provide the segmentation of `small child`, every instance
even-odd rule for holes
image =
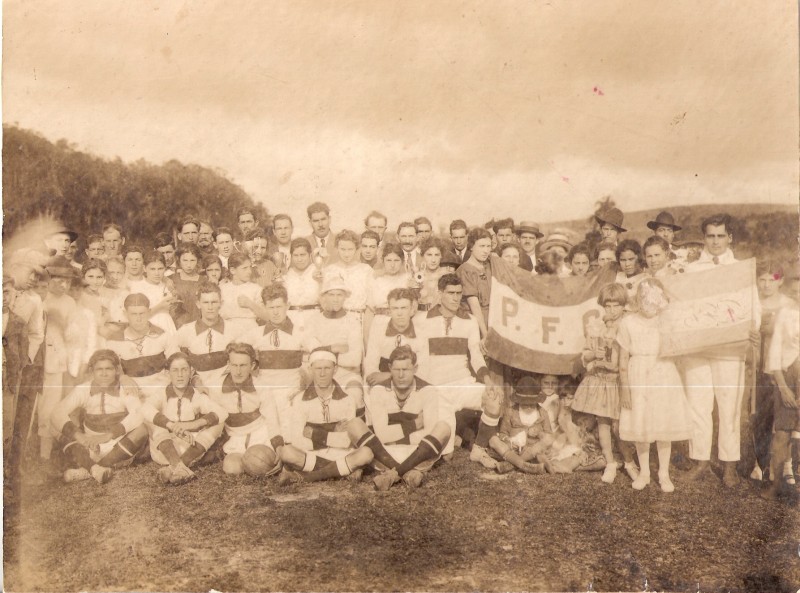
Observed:
[[[497,434],[490,438],[489,447],[504,459],[496,465],[496,472],[507,473],[516,468],[524,473],[535,474],[544,474],[544,464],[529,463],[555,440],[554,430],[548,412],[541,407],[547,396],[541,392],[533,377],[525,376],[518,381],[510,397],[511,404],[504,411]]]
[[[571,413],[569,406],[563,406],[560,412],[559,419],[560,428],[550,446],[537,456],[537,460],[543,464],[548,473],[571,473],[575,471],[596,471],[604,467],[606,463],[600,450],[597,438],[593,432],[597,425],[595,416],[578,412]]]
[[[144,280],[130,282],[131,293],[140,293],[146,295],[151,304],[151,323],[164,331],[170,337],[176,333],[176,327],[170,312],[177,303],[174,286],[170,279],[165,279],[166,264],[163,254],[155,250],[150,250],[143,253],[144,269]]]
[[[606,463],[602,478],[604,483],[613,483],[616,475],[617,465],[613,454],[612,439],[612,425],[618,422],[620,410],[619,387],[619,347],[616,341],[617,330],[627,302],[627,292],[621,284],[612,283],[602,287],[597,301],[605,310],[602,328],[587,327],[586,338],[586,346],[582,354],[582,361],[587,369],[587,374],[577,389],[572,406],[573,411],[586,413],[597,417],[599,440]],[[621,444],[626,470],[634,481],[638,475],[630,446]]]
[[[637,289],[637,312],[624,317],[620,323],[616,339],[619,345],[620,393],[622,408],[620,415],[620,438],[635,442],[641,472],[632,485],[635,490],[643,490],[650,482],[649,450],[651,442],[656,441],[659,463],[658,477],[663,492],[674,492],[674,486],[669,477],[669,467],[672,441],[686,440],[692,436],[687,402],[682,379],[673,361],[659,356],[660,337],[658,325],[659,314],[666,309],[669,303],[662,284],[656,278],[647,278],[640,283]]]

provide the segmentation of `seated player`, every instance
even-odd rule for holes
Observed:
[[[142,413],[150,434],[149,445],[151,459],[162,466],[157,474],[163,484],[181,484],[197,477],[190,468],[202,458],[220,436],[228,414],[226,410],[214,402],[205,394],[194,389],[190,383],[193,371],[186,354],[178,352],[171,355],[165,365],[170,381],[166,387],[151,389],[142,408]]]
[[[356,417],[357,402],[340,387],[333,378],[336,370],[336,355],[326,349],[316,349],[310,354],[309,361],[312,382],[307,389],[294,398],[291,430],[288,436],[291,443],[282,448],[280,457],[285,466],[279,480],[281,485],[302,481],[311,482],[353,475],[353,479],[361,479],[361,469],[373,460],[372,450],[364,446],[353,447],[348,431],[348,426]]]
[[[506,408],[501,419],[498,434],[491,437],[489,444],[492,450],[505,460],[497,464],[496,471],[500,473],[506,473],[516,468],[524,473],[537,474],[545,473],[545,465],[529,463],[555,441],[555,436],[548,412],[540,407],[547,396],[539,393],[539,389],[533,378],[525,376],[520,379],[510,397],[511,404]]]
[[[410,346],[401,346],[394,349],[389,358],[391,379],[371,387],[366,399],[369,412],[374,428],[374,433],[360,420],[353,421],[349,429],[351,437],[356,446],[367,446],[374,455],[373,465],[380,473],[374,479],[375,489],[385,491],[401,479],[412,489],[421,486],[424,473],[430,470],[439,458],[451,434],[450,426],[439,419],[439,395],[436,388],[417,377],[417,356]]]
[[[124,374],[133,379],[139,387],[165,386],[168,380],[164,372],[169,339],[168,334],[150,321],[151,312],[149,299],[142,293],[134,293],[127,296],[124,301],[124,308],[128,321],[127,327],[113,331],[106,340],[107,347],[112,350],[119,356]]]
[[[309,337],[304,328],[302,315],[289,316],[287,290],[282,284],[276,283],[265,288],[260,292],[267,315],[267,320],[264,326],[259,326],[241,336],[241,341],[252,345],[256,351],[259,371],[254,380],[259,387],[269,390],[275,401],[284,434],[288,429],[287,421],[292,396],[308,385],[302,368],[304,354],[314,349],[319,344]]]
[[[228,358],[225,347],[238,337],[234,328],[223,320],[220,314],[222,299],[219,286],[209,282],[204,282],[199,286],[196,296],[196,306],[199,310],[200,318],[179,328],[172,340],[168,352],[183,351],[189,358],[190,364],[202,381],[203,385],[210,387],[221,385]]]
[[[112,477],[112,469],[127,466],[145,445],[147,440],[147,430],[143,422],[139,397],[135,388],[120,385],[121,367],[119,358],[112,350],[102,349],[91,355],[88,365],[92,375],[92,381],[74,387],[73,391],[54,408],[52,416],[52,426],[60,436],[69,468],[64,473],[64,481],[71,482],[93,478],[100,483],[105,483]],[[76,416],[81,417],[79,421],[72,419]]]
[[[477,422],[477,435],[470,454],[470,458],[490,469],[496,468],[496,463],[486,452],[490,438],[495,431],[499,421],[499,409],[484,409],[486,391],[493,388],[489,373],[480,345],[480,329],[476,319],[460,307],[463,293],[462,281],[456,274],[446,274],[438,280],[439,304],[421,316],[417,325],[426,342],[428,355],[428,363],[422,376],[432,384],[437,386],[441,396],[440,417],[450,424],[452,432],[456,435],[456,415],[464,423]],[[453,452],[454,444],[450,442],[444,451],[446,455]],[[463,409],[479,413],[479,417],[474,413],[460,413]]]
[[[364,363],[364,373],[367,383],[372,386],[390,379],[389,366],[389,356],[396,347],[403,345],[409,345],[416,352],[422,367],[426,368],[427,351],[425,338],[415,328],[414,318],[417,308],[416,295],[414,289],[404,288],[395,288],[390,291],[387,298],[389,306],[389,319],[379,316],[375,318],[370,330]]]
[[[273,475],[281,469],[279,456],[284,443],[275,402],[268,390],[256,387],[253,382],[252,374],[258,363],[256,352],[250,344],[234,342],[227,345],[228,369],[221,386],[211,389],[211,398],[228,413],[224,426],[227,439],[223,445],[223,472],[236,476],[244,472],[256,477]]]
[[[360,325],[352,313],[344,309],[344,302],[349,292],[341,276],[326,273],[324,279],[320,296],[322,311],[312,311],[307,319],[307,329],[310,339],[316,342],[319,346],[327,348],[337,355],[338,362],[335,380],[347,393],[355,398],[358,404],[357,416],[364,418],[364,389],[361,377],[361,364],[363,353],[363,340]]]

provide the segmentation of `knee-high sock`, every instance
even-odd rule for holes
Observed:
[[[407,459],[396,467],[397,474],[401,476],[421,463],[430,459],[434,459],[440,455],[443,449],[444,445],[431,435],[427,435],[422,439],[417,447]]]
[[[195,443],[188,448],[183,454],[180,459],[181,463],[182,462],[188,467],[200,460],[206,452],[205,448],[201,445]]]
[[[357,440],[356,447],[358,448],[364,446],[368,447],[373,452],[374,458],[389,469],[397,468],[397,462],[389,453],[374,433],[370,431],[368,431]]]
[[[164,456],[167,460],[170,465],[175,465],[180,462],[180,456],[177,451],[176,447],[171,439],[167,439],[159,443],[157,448]]]
[[[90,469],[94,463],[91,458],[88,449],[84,446],[73,440],[64,447],[63,451],[70,464],[74,467],[81,467],[86,469]]]
[[[335,461],[330,461],[325,464],[319,469],[315,469],[309,472],[303,472],[302,474],[304,481],[311,482],[320,481],[335,478],[343,477],[349,475],[352,471],[346,457]]]
[[[138,440],[134,441],[126,434],[112,449],[112,450],[101,459],[98,464],[104,467],[112,467],[134,457],[144,442]]]
[[[485,449],[487,447],[492,436],[496,434],[498,430],[499,417],[493,417],[484,411],[481,416],[477,435],[474,444]]]

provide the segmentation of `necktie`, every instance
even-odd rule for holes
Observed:
[[[320,245],[323,249],[325,246],[325,238],[321,238],[320,241]]]
[[[406,253],[406,258],[405,267],[407,272],[410,272],[412,267],[411,264],[411,255],[410,253]]]
[[[712,260],[715,265],[719,265],[720,264],[720,260],[718,256],[714,256]]]

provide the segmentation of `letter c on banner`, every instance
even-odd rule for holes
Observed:
[[[502,325],[507,326],[508,319],[516,316],[518,312],[519,305],[517,300],[504,296],[502,299]]]

